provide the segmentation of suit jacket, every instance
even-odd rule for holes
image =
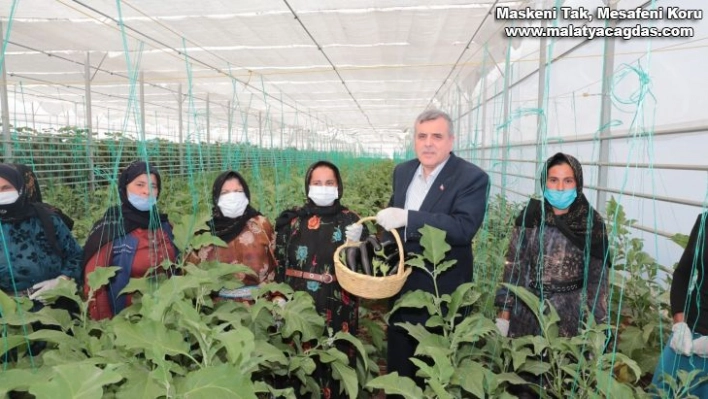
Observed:
[[[406,253],[423,253],[419,242],[421,235],[418,231],[425,224],[447,231],[446,240],[451,247],[445,259],[456,259],[457,263],[437,278],[440,295],[452,293],[460,284],[473,281],[473,257],[471,241],[483,222],[487,204],[489,180],[488,175],[477,166],[452,154],[434,181],[418,211],[409,210],[407,227],[398,230],[401,237],[405,237],[404,249]],[[393,193],[388,207],[404,208],[408,188],[420,163],[416,158],[396,166],[393,176]],[[400,293],[393,300],[407,292],[419,289],[434,293],[434,285],[431,277],[421,270],[414,268]],[[424,322],[428,317],[425,309],[403,309],[396,312],[391,319],[396,321]]]

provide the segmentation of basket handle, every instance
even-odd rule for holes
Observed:
[[[399,233],[395,228],[391,230],[387,230],[393,235],[397,245],[399,252],[399,263],[397,273],[398,277],[399,276],[403,275],[404,271],[404,266],[405,262],[404,259],[404,255],[405,255],[402,242]],[[368,216],[370,217],[365,217],[358,220],[355,224],[362,224],[366,222],[372,222],[376,223],[376,216]]]

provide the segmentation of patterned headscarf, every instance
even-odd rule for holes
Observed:
[[[523,227],[539,227],[542,223],[548,226],[555,226],[575,245],[583,251],[589,250],[590,255],[598,259],[606,260],[609,265],[609,243],[604,222],[598,213],[592,207],[583,193],[583,175],[582,166],[578,160],[570,155],[559,152],[548,159],[540,177],[541,186],[545,191],[548,172],[551,167],[560,164],[568,164],[574,172],[576,183],[577,196],[565,215],[555,215],[552,206],[545,200],[531,199],[526,207],[516,219],[516,226]]]

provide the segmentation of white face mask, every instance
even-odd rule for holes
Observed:
[[[19,192],[16,190],[12,190],[14,191],[10,191],[0,192],[0,205],[7,205],[15,203],[19,197]]]
[[[333,204],[335,200],[339,197],[338,190],[337,186],[310,186],[308,196],[317,206],[329,206]]]
[[[236,218],[242,216],[249,203],[249,201],[244,192],[232,192],[230,193],[220,195],[217,204],[224,216],[230,218]]]

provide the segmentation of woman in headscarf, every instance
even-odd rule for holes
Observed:
[[[212,192],[212,218],[208,223],[211,233],[227,243],[227,247],[209,246],[201,248],[196,254],[192,254],[188,260],[194,263],[213,260],[225,263],[246,265],[253,270],[254,275],[246,274],[239,276],[246,286],[233,290],[222,289],[219,293],[219,297],[247,301],[252,299],[251,292],[261,284],[273,281],[275,272],[276,262],[274,255],[275,243],[275,234],[271,223],[258,211],[250,205],[250,190],[242,175],[234,171],[228,171],[219,175],[214,182]]]
[[[71,231],[74,225],[74,220],[57,207],[43,202],[41,191],[38,179],[32,168],[24,164],[12,164],[20,173],[23,176],[28,203],[41,203],[62,219],[62,220]]]
[[[577,158],[559,152],[547,160],[540,181],[543,192],[543,200],[531,199],[516,221],[505,263],[503,281],[509,284],[525,287],[539,297],[549,301],[560,316],[559,335],[566,337],[576,336],[581,325],[587,318],[587,311],[592,312],[596,323],[606,322],[609,266],[608,240],[604,223],[599,214],[591,207],[583,193],[583,178],[582,167]],[[533,311],[504,287],[496,295],[496,306],[501,310],[496,324],[503,335],[513,337],[542,334]]]
[[[673,316],[672,334],[663,350],[655,371],[652,383],[663,392],[652,392],[661,397],[675,397],[677,392],[672,392],[670,380],[664,380],[667,375],[677,381],[679,371],[696,374],[691,382],[692,386],[685,394],[700,398],[708,397],[708,337],[708,283],[706,279],[708,264],[708,211],[698,215],[691,231],[687,245],[674,271],[670,292],[671,311]]]
[[[22,175],[13,165],[2,163],[0,167],[0,224],[3,232],[0,242],[0,288],[9,295],[27,296],[33,299],[41,299],[44,292],[55,287],[61,279],[71,279],[79,282],[81,275],[82,250],[61,218],[44,204],[30,201],[29,193]]]
[[[118,188],[121,204],[109,208],[101,219],[94,224],[84,247],[84,274],[87,278],[97,267],[119,266],[120,270],[110,279],[109,283],[96,291],[89,307],[90,316],[94,319],[111,318],[132,303],[130,294],[120,294],[121,290],[126,287],[131,278],[140,278],[155,272],[155,268],[165,260],[174,261],[177,255],[177,251],[174,245],[171,227],[166,214],[158,214],[156,205],[161,189],[161,177],[156,167],[143,161],[135,161],[125,168],[119,177]],[[88,295],[89,289],[88,285],[84,283],[84,291]]]
[[[286,283],[295,290],[305,291],[313,297],[317,311],[325,318],[326,326],[332,328],[334,332],[343,331],[356,335],[358,327],[358,312],[359,300],[341,288],[336,279],[333,260],[334,251],[347,240],[346,227],[359,220],[359,216],[349,210],[340,203],[343,190],[343,186],[339,169],[332,163],[325,161],[319,161],[310,166],[306,174],[305,181],[306,202],[303,206],[284,211],[276,220],[276,257],[278,261],[276,281]],[[315,376],[326,397],[339,397],[339,385],[326,370],[319,366]],[[341,345],[340,350],[344,349],[352,366],[356,366],[356,354],[352,345]],[[360,237],[348,237],[357,241]]]

